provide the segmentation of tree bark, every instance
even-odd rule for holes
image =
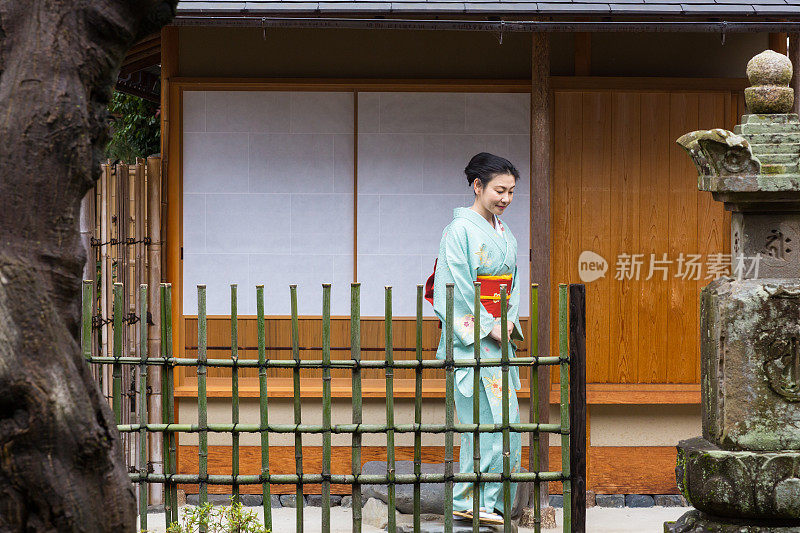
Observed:
[[[156,31],[174,15],[176,0],[17,0],[0,0],[0,233],[0,531],[117,532],[135,529],[134,494],[127,473],[113,416],[79,353],[80,285],[86,255],[79,236],[80,201],[99,175],[99,162],[107,137],[107,106],[116,75],[126,50],[140,37]]]

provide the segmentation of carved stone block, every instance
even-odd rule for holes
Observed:
[[[753,262],[752,258],[759,254],[757,273],[757,278],[800,278],[800,213],[765,213],[761,214],[733,212],[732,217],[732,273],[739,254],[744,254],[744,278],[755,278],[754,271],[748,272]]]
[[[703,437],[709,441],[729,450],[800,450],[800,279],[738,280],[719,278],[704,288],[701,294],[701,344]]]

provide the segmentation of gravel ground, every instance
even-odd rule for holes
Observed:
[[[690,509],[679,507],[622,508],[608,508],[594,507],[587,510],[587,533],[663,533],[663,522],[669,520],[674,520]],[[274,533],[294,533],[295,525],[296,508],[274,508],[272,512]],[[352,517],[350,508],[332,507],[331,512],[331,533],[351,533],[350,525]],[[321,509],[317,507],[307,507],[304,511],[304,533],[320,533]],[[165,530],[163,513],[148,514],[148,532],[163,533]],[[561,531],[561,509],[556,509],[558,528],[542,530],[549,532]],[[384,531],[364,524],[362,533],[378,533]],[[247,509],[263,516],[261,507],[252,507]],[[519,533],[532,533],[532,529],[521,528]],[[403,515],[402,519],[410,521],[410,515]]]

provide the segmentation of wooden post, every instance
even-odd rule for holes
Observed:
[[[570,473],[572,477],[571,489],[572,531],[576,533],[586,532],[586,458],[587,444],[586,431],[587,427],[586,412],[586,365],[585,284],[571,284],[569,288],[569,352],[570,362],[569,366],[570,448]]]
[[[550,226],[551,222],[550,205],[552,148],[551,150],[552,127],[551,94],[549,80],[550,65],[548,35],[544,33],[532,33],[532,74],[530,116],[531,121],[530,244],[530,263],[531,283],[539,283],[538,302],[543,315],[539,322],[538,337],[539,354],[552,356],[550,348],[550,306],[551,284],[550,261]],[[530,387],[539,386],[539,423],[549,422],[550,371],[548,366],[541,366],[538,373],[538,384],[530,383]],[[542,471],[549,471],[549,438],[542,438],[539,447],[540,467]],[[542,483],[541,501],[544,506],[548,505],[548,484]],[[533,465],[533,452],[529,453],[529,465]],[[534,501],[532,494],[528,505]]]
[[[785,55],[787,54],[787,33],[770,33],[768,39],[769,37],[769,48],[772,50]]]
[[[183,330],[180,323],[182,312],[181,253],[181,231],[179,158],[180,108],[180,93],[170,80],[179,74],[178,50],[178,27],[168,26],[161,30],[161,135],[162,177],[166,193],[161,197],[167,201],[167,215],[164,221],[166,228],[166,237],[162,244],[165,256],[166,279],[173,287],[172,315],[173,323],[173,352],[177,358],[183,355]]]
[[[798,76],[798,69],[800,69],[800,33],[791,33],[788,37],[788,55],[793,65],[793,76],[790,85],[794,90],[794,96],[793,113],[800,113],[800,76]]]
[[[147,250],[148,260],[147,277],[150,317],[148,332],[148,352],[151,357],[158,357],[161,352],[161,343],[160,339],[161,323],[159,299],[160,292],[158,289],[161,282],[161,245],[160,241],[161,181],[160,177],[161,161],[159,157],[148,157],[146,166],[147,188],[147,235],[150,241]],[[148,385],[150,389],[150,400],[149,419],[150,423],[162,423],[162,393],[161,372],[149,372],[148,377]],[[154,473],[159,474],[164,472],[163,463],[163,438],[155,433],[151,433],[149,442],[150,458]],[[162,485],[150,484],[150,502],[156,504],[164,503]]]

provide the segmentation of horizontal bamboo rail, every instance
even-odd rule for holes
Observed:
[[[360,358],[360,284],[351,284],[351,360],[332,360],[330,342],[330,284],[323,284],[322,360],[301,360],[297,320],[297,287],[290,286],[292,317],[292,360],[267,360],[265,356],[264,299],[263,285],[256,287],[258,338],[258,360],[240,360],[238,352],[237,286],[231,286],[231,359],[207,359],[206,286],[198,286],[198,350],[196,358],[174,358],[172,350],[171,286],[162,283],[159,292],[159,332],[158,354],[148,352],[148,321],[138,321],[138,357],[123,356],[124,296],[123,284],[113,284],[112,356],[92,356],[93,281],[83,282],[82,354],[89,364],[111,367],[113,379],[111,404],[122,435],[138,435],[138,465],[129,475],[131,482],[138,485],[139,528],[147,528],[147,508],[151,485],[163,485],[165,519],[168,524],[177,521],[177,484],[184,483],[198,484],[200,505],[208,501],[208,485],[230,485],[236,502],[242,485],[262,485],[265,529],[272,530],[271,485],[296,485],[297,502],[296,531],[304,531],[303,490],[305,485],[322,485],[322,531],[330,533],[330,484],[352,485],[353,500],[352,531],[361,531],[362,484],[388,485],[389,530],[395,530],[396,485],[414,485],[414,531],[420,531],[421,483],[445,483],[444,532],[453,533],[453,483],[473,483],[477,491],[483,482],[501,482],[504,509],[511,510],[511,483],[533,482],[538,496],[541,482],[562,482],[564,494],[564,531],[582,531],[582,514],[570,512],[580,499],[570,498],[571,483],[586,473],[569,471],[575,446],[570,443],[570,423],[585,424],[585,406],[569,403],[569,366],[581,363],[569,351],[566,284],[560,287],[560,348],[558,356],[539,356],[534,342],[531,357],[509,357],[505,286],[501,287],[501,358],[482,358],[480,351],[480,283],[475,283],[475,359],[453,359],[454,285],[446,285],[445,352],[444,360],[422,360],[422,286],[417,287],[417,359],[394,361],[392,341],[392,289],[385,288],[385,358],[381,361],[365,361]],[[561,373],[561,419],[559,424],[528,423],[510,422],[510,368],[530,367],[532,384],[536,382],[538,366],[557,366]],[[502,374],[502,423],[480,423],[478,401],[480,394],[480,372],[473,372],[473,423],[455,423],[454,376],[456,368],[481,368],[500,367]],[[267,368],[292,369],[294,424],[269,423]],[[231,368],[232,405],[231,424],[208,423],[207,370],[216,367]],[[182,366],[197,367],[198,395],[198,420],[196,424],[175,423],[174,416],[174,370]],[[384,369],[386,392],[386,424],[362,423],[361,369]],[[446,370],[445,423],[422,423],[421,379],[425,369]],[[352,423],[331,424],[331,370],[338,367],[352,370]],[[302,424],[300,374],[302,369],[322,369],[322,424]],[[414,423],[396,423],[394,416],[394,368],[414,369],[416,386]],[[259,368],[259,424],[239,422],[239,396],[238,369]],[[379,433],[387,434],[387,474],[361,474],[361,435]],[[269,434],[294,434],[295,474],[272,474],[269,469]],[[231,434],[233,459],[230,475],[208,474],[208,434]],[[444,474],[421,474],[421,437],[422,433],[445,435]],[[197,474],[176,474],[176,433],[197,433],[199,438]],[[139,386],[138,423],[122,423],[123,395],[121,377],[125,367],[137,367]],[[510,472],[510,433],[529,433],[533,439],[533,472]],[[261,472],[257,475],[239,474],[239,435],[257,433],[261,439]],[[561,435],[563,457],[561,471],[539,472],[538,441],[542,433]],[[480,436],[494,433],[502,434],[502,472],[480,472]],[[352,441],[352,473],[331,474],[331,435],[350,434]],[[395,473],[394,439],[397,434],[414,433],[414,474]],[[163,404],[160,423],[149,421],[145,396],[151,368],[160,370]],[[455,434],[473,435],[473,472],[454,472],[453,439]],[[303,435],[322,434],[323,458],[321,472],[304,472]],[[160,435],[159,449],[164,450],[163,473],[147,469],[147,452]],[[138,316],[148,316],[148,285],[140,284],[138,292]],[[473,531],[479,531],[478,498],[473,498]],[[533,285],[532,334],[537,326],[536,289]],[[534,510],[536,532],[541,530],[541,512],[537,501]],[[505,519],[504,532],[512,532],[512,520]],[[535,407],[540,399],[534,390]]]

